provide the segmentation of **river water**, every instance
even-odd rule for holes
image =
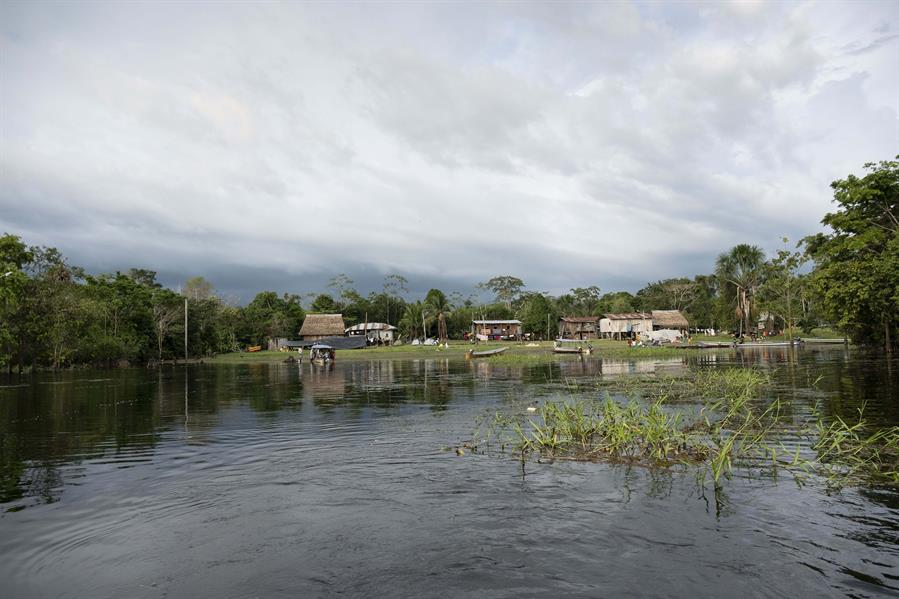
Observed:
[[[202,365],[157,370],[79,371],[3,381],[0,391],[0,597],[269,597],[362,596],[419,597],[640,596],[755,597],[899,596],[899,491],[865,486],[831,493],[813,479],[801,488],[790,478],[733,477],[719,502],[698,491],[695,473],[596,463],[525,463],[500,453],[457,455],[453,449],[471,438],[484,411],[526,400],[596,394],[586,382],[594,379],[742,365],[768,369],[800,422],[816,403],[825,416],[852,416],[863,402],[866,416],[886,425],[899,424],[899,362],[842,348],[729,352],[649,360],[570,359],[530,366],[444,360],[342,361],[330,370],[306,364]]]

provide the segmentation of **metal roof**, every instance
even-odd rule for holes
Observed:
[[[367,330],[371,331],[374,330],[397,330],[397,327],[384,323],[375,322],[371,322],[367,324]],[[365,323],[359,323],[361,324],[354,325],[346,329],[345,328],[345,332],[363,331],[366,327]]]
[[[614,313],[604,314],[604,317],[610,320],[642,320],[647,319],[651,320],[653,316],[649,313],[641,312],[633,312],[631,313]]]
[[[515,324],[520,325],[522,321],[516,320],[473,320],[472,322],[475,324]]]

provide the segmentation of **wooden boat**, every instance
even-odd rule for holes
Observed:
[[[557,346],[553,348],[553,353],[564,354],[580,354],[585,353],[584,348],[580,347],[565,347]]]
[[[554,353],[565,354],[592,354],[593,348],[589,343],[585,343],[583,340],[567,339],[556,339],[554,342],[553,351]],[[566,347],[565,343],[572,344],[580,344],[576,347]]]
[[[324,365],[329,364],[334,362],[336,358],[335,353],[335,348],[329,345],[323,344],[315,344],[311,346],[310,361],[315,364]]]
[[[778,347],[789,347],[793,345],[799,345],[800,342],[796,341],[790,342],[789,340],[784,342],[747,342],[735,344],[734,347],[739,348],[755,348]]]
[[[506,351],[509,347],[501,347],[496,349],[479,351],[469,350],[466,355],[466,358],[469,359],[483,357],[488,357],[497,355],[501,354]]]
[[[729,348],[733,346],[733,343],[727,342],[703,342],[701,341],[697,344],[699,348]]]
[[[802,343],[807,344],[847,344],[848,340],[844,339],[828,338],[801,338]]]

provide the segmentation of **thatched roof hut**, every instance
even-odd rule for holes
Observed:
[[[341,314],[308,314],[305,318],[299,334],[300,338],[304,340],[314,340],[336,336],[344,336],[345,324]]]
[[[662,329],[685,330],[689,328],[689,324],[687,320],[679,310],[652,310],[653,329]]]

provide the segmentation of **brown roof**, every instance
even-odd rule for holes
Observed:
[[[634,320],[651,319],[651,314],[643,312],[632,312],[630,313],[614,313],[604,314],[604,317],[610,320]]]
[[[595,323],[599,320],[598,316],[577,317],[571,316],[564,316],[559,319],[566,322],[575,323]]]
[[[299,334],[301,337],[306,336],[343,336],[345,331],[345,325],[341,314],[308,314],[305,318]]]
[[[684,329],[689,327],[689,324],[687,320],[679,310],[653,310],[652,313],[653,325],[674,329]]]

